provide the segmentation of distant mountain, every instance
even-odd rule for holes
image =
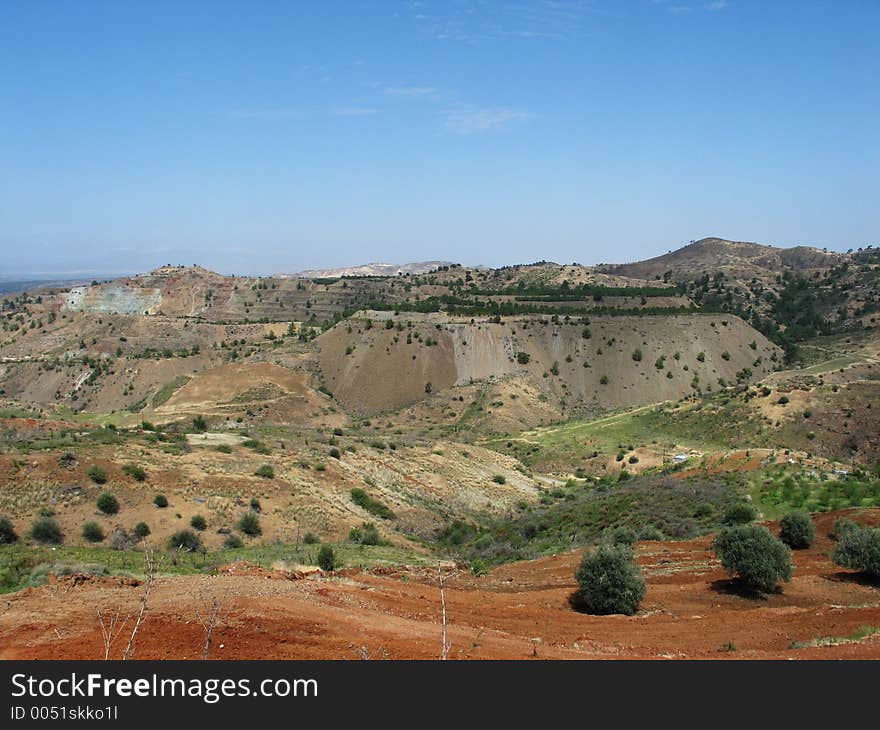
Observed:
[[[405,274],[425,274],[444,266],[453,266],[453,262],[443,261],[429,261],[403,264],[375,263],[339,268],[306,270],[298,272],[297,276],[304,278],[330,278],[346,276],[350,277],[363,276],[393,276]]]
[[[603,264],[595,267],[599,272],[646,279],[656,279],[669,272],[673,280],[687,280],[706,272],[713,274],[722,272],[734,279],[762,278],[770,274],[774,276],[784,270],[799,271],[828,268],[848,260],[846,255],[806,246],[785,249],[755,243],[734,241],[712,237],[705,238],[666,254],[642,261],[624,264]]]

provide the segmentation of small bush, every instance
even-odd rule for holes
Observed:
[[[107,482],[107,474],[105,470],[99,466],[93,464],[87,471],[87,475],[94,483],[103,484]]]
[[[331,458],[340,459],[340,453],[339,449],[334,447],[329,450],[329,455]]]
[[[174,550],[176,549],[188,552],[203,552],[204,548],[200,537],[190,530],[186,529],[177,532],[170,537],[168,543],[168,548]]]
[[[275,475],[273,466],[267,464],[263,464],[254,472],[255,476],[256,476],[268,479],[273,479]]]
[[[193,418],[192,423],[192,428],[193,432],[200,433],[205,433],[208,429],[208,425],[205,418],[200,415]]]
[[[602,615],[622,613],[628,615],[635,614],[645,594],[646,587],[639,568],[634,562],[632,549],[624,545],[602,545],[594,550],[586,553],[575,574],[579,587],[576,593],[577,601],[587,613]]]
[[[232,449],[230,445],[224,444],[220,444],[215,447],[215,451],[226,454],[232,454]]]
[[[240,517],[238,524],[238,529],[243,533],[250,536],[258,536],[262,534],[262,530],[258,516],[253,512],[247,512]]]
[[[350,495],[353,502],[364,509],[371,514],[386,520],[394,519],[396,515],[388,506],[367,494],[366,491],[360,488],[355,488],[351,490]]]
[[[139,539],[143,539],[151,534],[151,531],[147,523],[143,522],[139,522],[134,526],[133,531],[134,536]]]
[[[665,537],[663,533],[655,525],[647,524],[640,528],[638,535],[638,540],[655,541],[662,541]]]
[[[753,505],[747,502],[743,502],[732,506],[727,510],[724,516],[723,523],[729,525],[738,525],[747,524],[754,521],[757,516],[757,511]]]
[[[845,531],[832,552],[832,561],[839,566],[857,570],[874,579],[880,578],[880,528],[869,528],[858,526],[856,528]]]
[[[138,465],[130,463],[123,466],[122,471],[127,475],[132,477],[135,481],[142,482],[146,480],[146,473],[144,469]]]
[[[158,508],[166,508],[168,505],[168,501],[165,495],[159,494],[154,497],[153,504]]]
[[[861,526],[847,518],[838,518],[835,522],[832,536],[835,540],[840,541],[849,533],[861,529]]]
[[[729,575],[736,576],[746,588],[760,592],[775,591],[780,581],[789,582],[792,574],[791,554],[789,549],[763,526],[749,524],[725,528],[718,534],[714,542],[715,553]]]
[[[497,474],[492,477],[492,481],[497,484],[502,485],[506,483],[506,479],[503,475],[499,475]]]
[[[381,544],[381,538],[377,527],[372,523],[363,523],[362,528],[352,528],[349,533],[349,541],[356,542],[365,545],[377,545]]]
[[[18,540],[18,536],[15,532],[11,522],[7,517],[0,516],[0,545],[7,544],[12,544]]]
[[[238,536],[230,534],[231,535],[227,535],[224,541],[224,548],[229,549],[235,549],[243,547],[244,543]]]
[[[339,566],[335,552],[332,547],[325,545],[320,548],[317,557],[317,563],[320,568],[325,571],[333,571]]]
[[[516,353],[517,362],[521,365],[525,365],[529,363],[530,359],[530,354],[524,351],[520,351]]]
[[[809,548],[815,537],[815,527],[809,514],[803,511],[793,511],[782,518],[780,522],[780,540],[792,549],[804,549]]]
[[[118,501],[114,495],[108,492],[103,492],[98,498],[96,502],[97,508],[103,513],[109,515],[115,514],[119,512],[119,505]]]
[[[30,537],[37,542],[49,544],[60,544],[63,540],[63,536],[60,527],[56,521],[49,517],[43,517],[35,520],[30,529]]]
[[[318,536],[311,532],[307,532],[303,538],[303,543],[308,545],[321,543]]]
[[[199,531],[204,531],[207,527],[207,523],[205,518],[201,515],[197,514],[192,517],[190,521],[190,526],[195,529]]]
[[[250,509],[257,513],[261,512],[261,505],[260,501],[256,497],[252,497],[249,502]]]
[[[83,538],[89,542],[97,543],[103,541],[105,538],[105,534],[99,523],[90,520],[83,525],[82,534]]]
[[[637,536],[634,530],[625,526],[622,526],[607,530],[602,534],[602,542],[615,545],[623,545],[630,546],[636,541]]]

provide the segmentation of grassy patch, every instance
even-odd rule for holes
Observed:
[[[166,384],[155,393],[152,399],[152,403],[154,407],[158,407],[168,401],[177,390],[185,385],[192,378],[182,375],[177,377],[173,380]]]

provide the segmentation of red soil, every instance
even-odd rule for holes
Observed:
[[[639,543],[637,553],[649,586],[638,616],[589,616],[575,612],[567,602],[575,586],[572,576],[581,552],[503,566],[481,578],[462,571],[448,571],[445,577],[452,659],[594,658],[880,658],[880,634],[823,647],[792,648],[793,641],[807,643],[825,637],[846,638],[865,626],[880,627],[880,589],[829,562],[834,513],[816,516],[817,538],[812,549],[794,552],[795,578],[780,593],[758,599],[741,596],[713,557],[710,537],[688,541]],[[211,659],[432,659],[440,654],[440,599],[435,568],[398,568],[303,575],[239,564],[225,567],[214,576],[161,577],[151,594],[149,615],[137,638],[136,659],[200,658],[206,637],[198,616],[207,616],[212,598],[220,600],[221,609],[211,649]],[[64,579],[0,599],[0,658],[91,659],[104,655],[95,606],[125,614],[136,612],[144,586],[114,579],[80,581]],[[860,510],[856,519],[869,524],[880,524],[880,510]],[[114,643],[111,657],[118,657],[128,639],[125,632]]]

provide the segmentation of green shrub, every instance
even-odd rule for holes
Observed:
[[[789,548],[776,538],[763,526],[748,524],[725,528],[717,535],[714,544],[715,553],[730,576],[737,576],[743,586],[753,591],[768,592],[775,591],[780,581],[789,582],[792,574],[791,554]]]
[[[231,534],[227,535],[224,541],[224,548],[229,549],[235,549],[243,547],[244,543],[238,536]]]
[[[104,469],[97,465],[92,465],[87,471],[87,475],[94,483],[103,484],[107,482],[107,474]]]
[[[168,545],[169,549],[175,550],[175,549],[187,552],[204,552],[204,547],[199,536],[194,533],[191,530],[185,529],[175,533],[169,538]]]
[[[849,529],[845,531],[842,537],[838,538],[838,542],[832,553],[832,559],[834,563],[840,566],[860,571],[873,579],[880,578],[880,528],[870,528],[858,526],[854,529]]]
[[[792,549],[805,549],[810,547],[815,537],[815,527],[809,514],[804,511],[799,510],[788,513],[780,521],[780,540]]]
[[[625,545],[601,545],[594,550],[586,553],[575,574],[575,578],[579,586],[575,595],[577,604],[590,614],[603,615],[620,613],[628,615],[635,614],[645,594],[646,587],[639,568],[634,562],[632,549]]]
[[[258,516],[253,512],[245,512],[238,521],[238,529],[243,533],[250,536],[258,536],[263,533]]]
[[[839,541],[847,534],[852,531],[856,531],[862,528],[861,526],[855,522],[847,518],[841,517],[836,520],[834,524],[832,536],[835,540]]]
[[[60,544],[63,540],[63,536],[60,527],[56,521],[49,517],[41,517],[34,521],[30,530],[30,537],[37,542],[51,544]]]
[[[274,469],[271,465],[263,464],[253,473],[257,476],[268,479],[273,479],[275,475],[274,473]]]
[[[195,529],[199,531],[204,531],[207,527],[207,523],[205,518],[201,515],[197,514],[192,517],[190,521],[190,526]]]
[[[725,513],[723,522],[728,525],[738,525],[747,524],[754,521],[757,516],[757,511],[751,503],[745,502],[741,502],[730,507]]]
[[[621,526],[604,531],[602,537],[602,542],[615,545],[623,545],[630,546],[636,541],[637,536],[634,530],[625,526]]]
[[[122,471],[127,475],[132,477],[135,481],[142,482],[146,480],[146,473],[144,469],[138,465],[130,463],[123,466]]]
[[[349,541],[356,542],[365,545],[379,545],[382,541],[378,530],[374,523],[365,523],[359,528],[352,528],[349,533]]]
[[[663,533],[655,525],[647,524],[640,528],[638,534],[638,540],[655,541],[662,541],[665,537]]]
[[[105,538],[105,534],[99,523],[90,520],[83,525],[82,534],[83,538],[89,542],[97,543],[103,541]]]
[[[215,451],[226,454],[232,454],[232,449],[230,445],[224,444],[220,444],[215,447]]]
[[[192,428],[193,432],[200,433],[205,433],[208,429],[208,424],[203,416],[199,415],[192,419]]]
[[[529,363],[530,359],[530,354],[524,351],[520,351],[516,353],[517,362],[521,365],[525,365]]]
[[[134,526],[133,531],[134,536],[139,539],[143,539],[152,533],[147,523],[143,522],[139,522]]]
[[[15,532],[11,522],[7,517],[0,516],[0,545],[13,543],[18,540],[18,536]]]
[[[303,537],[303,543],[309,545],[313,544],[317,544],[321,541],[318,536],[311,532],[307,532]]]
[[[339,449],[334,447],[329,450],[329,455],[331,458],[340,459],[340,453]]]
[[[502,475],[497,474],[492,477],[492,481],[497,484],[502,485],[506,483],[506,478]]]
[[[257,513],[261,512],[261,505],[260,501],[256,497],[252,497],[249,502],[250,509]]]
[[[394,519],[396,515],[391,509],[381,502],[373,498],[360,488],[355,488],[351,490],[350,495],[353,502],[364,509],[371,514],[386,520]]]
[[[334,549],[328,545],[324,545],[319,550],[317,557],[318,566],[325,571],[333,571],[339,566]]]
[[[168,505],[168,501],[165,495],[159,494],[154,497],[153,504],[158,508],[166,508]]]
[[[115,514],[119,512],[119,505],[118,501],[114,495],[108,492],[103,492],[98,498],[96,502],[97,508],[103,513],[109,515]]]

